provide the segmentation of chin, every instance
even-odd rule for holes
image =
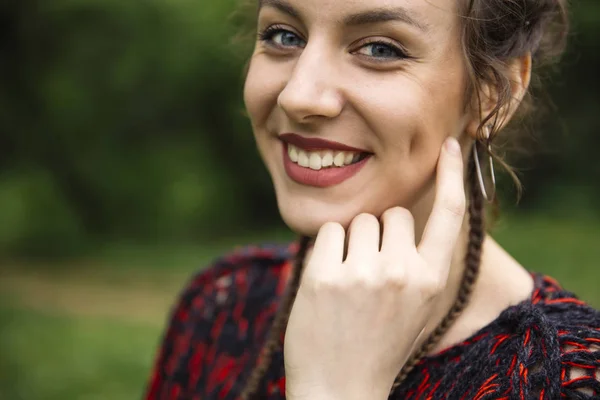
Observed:
[[[289,228],[296,233],[304,236],[315,237],[323,225],[328,222],[334,222],[338,223],[347,229],[354,217],[362,212],[361,207],[337,204],[324,204],[312,199],[306,199],[303,201],[290,201],[290,199],[285,200],[279,201],[279,209],[282,219]]]
[[[294,215],[290,215],[282,214],[282,218],[288,228],[298,235],[312,237],[310,238],[315,238],[320,228],[324,223],[313,219],[308,219],[304,218]]]
[[[328,222],[338,222],[345,228],[350,223],[345,220],[351,220],[351,217],[345,218],[340,214],[340,210],[332,210],[328,212],[327,209],[333,208],[314,204],[302,204],[286,202],[279,207],[280,213],[283,220],[288,227],[297,234],[305,236],[316,237],[318,232],[323,225]]]

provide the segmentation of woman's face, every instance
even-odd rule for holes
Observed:
[[[431,197],[435,168],[443,140],[450,135],[460,138],[469,122],[464,105],[466,74],[461,56],[460,25],[455,0],[262,0],[258,17],[259,38],[252,56],[244,90],[244,96],[259,151],[272,177],[281,214],[288,226],[300,234],[315,235],[324,222],[335,221],[346,227],[356,215],[365,212],[379,216],[389,207],[400,206],[414,210]]]

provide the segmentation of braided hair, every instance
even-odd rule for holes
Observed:
[[[304,266],[304,262],[308,249],[310,241],[309,237],[303,236],[300,240],[300,245],[297,253],[294,267],[290,281],[283,297],[279,308],[269,332],[264,346],[260,352],[257,364],[250,374],[250,377],[240,396],[242,400],[258,399],[258,392],[259,386],[270,364],[273,353],[277,350],[280,344],[280,337],[284,333],[288,320],[299,286]]]
[[[469,206],[468,210],[469,226],[469,236],[465,261],[465,266],[457,296],[452,306],[445,316],[423,344],[407,361],[398,375],[392,387],[392,393],[406,378],[422,358],[426,356],[441,339],[457,319],[468,304],[480,270],[482,247],[485,235],[485,225],[484,218],[485,214],[483,194],[477,180],[476,170],[474,157],[472,152],[468,164],[469,196]]]

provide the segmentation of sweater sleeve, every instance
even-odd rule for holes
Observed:
[[[514,400],[534,399],[538,400],[572,399],[583,400],[600,399],[600,313],[574,297],[564,296],[546,299],[543,305],[523,303],[505,310],[495,322],[461,345],[453,347],[436,357],[422,362],[420,367],[415,368],[404,391],[393,398],[404,399],[430,398],[435,399],[462,399],[485,400],[491,399]]]
[[[568,328],[559,329],[558,333],[561,350],[561,383],[562,389],[561,394],[562,398],[575,399],[600,399],[600,312],[583,306],[578,313],[572,312],[570,317],[574,320]]]
[[[520,321],[523,325],[522,333],[516,340],[516,362],[511,370],[511,398],[520,399],[572,399],[585,400],[600,399],[600,313],[585,303],[567,292],[563,292],[562,296],[546,300],[546,312],[542,313],[535,309],[528,310]]]

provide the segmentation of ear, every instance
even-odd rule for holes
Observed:
[[[499,118],[496,128],[496,132],[504,128],[514,115],[521,103],[530,85],[532,68],[532,58],[530,52],[521,57],[513,59],[506,65],[506,72],[510,81],[511,101],[500,108],[498,114]],[[496,86],[491,82],[486,82],[480,87],[479,96],[473,92],[471,104],[471,112],[472,116],[468,122],[466,130],[469,136],[474,139],[478,139],[478,131],[479,127],[483,121],[497,106],[499,97]],[[492,118],[489,123],[494,123]]]

